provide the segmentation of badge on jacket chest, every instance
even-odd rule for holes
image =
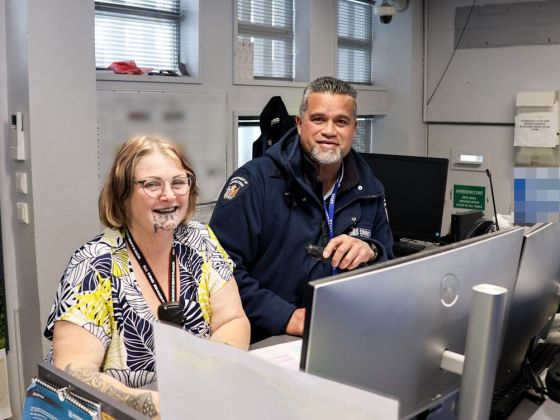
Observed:
[[[349,236],[356,237],[360,237],[371,238],[371,230],[367,228],[359,227],[355,227],[350,231]]]

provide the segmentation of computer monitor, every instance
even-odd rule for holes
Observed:
[[[408,418],[430,407],[459,389],[461,379],[459,375],[442,370],[440,366],[444,349],[463,354],[465,350],[467,327],[474,285],[488,283],[514,290],[523,238],[523,228],[516,228],[488,234],[436,249],[432,248],[413,255],[333,277],[309,282],[306,298],[306,325],[302,349],[301,368],[308,372],[396,397],[400,403],[400,418]]]
[[[362,153],[361,155],[369,165],[374,175],[383,183],[385,190],[387,209],[389,221],[395,240],[405,238],[436,243],[440,242],[449,160],[442,158],[421,157],[368,153]]]
[[[547,327],[557,311],[559,302],[560,272],[560,223],[550,223],[537,225],[525,235],[517,281],[512,298],[505,329],[502,354],[498,366],[495,384],[497,389],[515,379],[522,367],[524,357],[528,350],[533,338],[544,338],[548,331]]]

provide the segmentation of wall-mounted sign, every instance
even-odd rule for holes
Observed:
[[[485,211],[485,187],[477,186],[459,185],[455,184],[453,187],[453,207],[467,209],[478,210]]]

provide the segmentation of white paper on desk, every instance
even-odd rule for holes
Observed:
[[[158,323],[154,325],[156,360],[162,420],[192,418],[249,419],[357,419],[398,419],[398,404],[397,400],[298,371],[293,371],[276,366],[240,350],[194,337],[174,326]]]
[[[254,355],[262,359],[274,364],[291,370],[298,371],[300,366],[300,361],[302,345],[302,339],[292,341],[261,348],[250,351],[250,354]]]

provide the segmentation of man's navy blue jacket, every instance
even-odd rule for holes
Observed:
[[[322,185],[310,160],[303,152],[297,132],[294,128],[289,132],[262,157],[248,162],[231,176],[223,190],[212,215],[210,225],[222,245],[236,264],[234,275],[238,285],[244,309],[251,322],[253,342],[273,335],[282,334],[295,309],[303,306],[304,288],[309,281],[331,275],[331,265],[306,254],[306,244],[325,246],[329,239],[322,197]],[[386,215],[383,186],[374,176],[364,160],[353,149],[344,159],[344,175],[336,197],[334,224],[334,236],[347,234],[375,244],[379,252],[378,261],[393,258],[392,249],[393,239]]]

